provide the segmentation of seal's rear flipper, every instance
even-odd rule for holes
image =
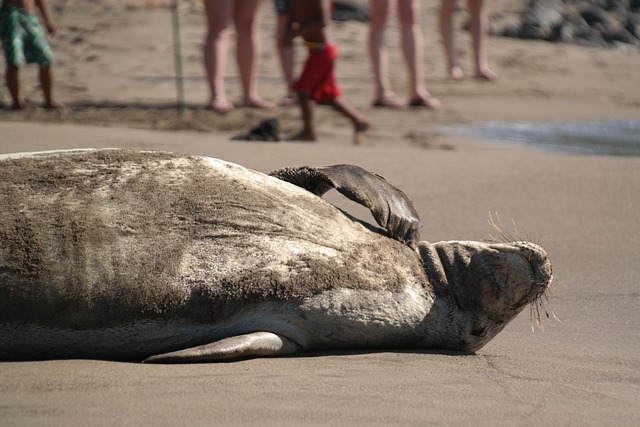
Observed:
[[[382,177],[357,166],[344,164],[317,168],[305,166],[295,168],[289,167],[271,172],[270,175],[303,188],[319,196],[334,188],[350,199],[370,209],[377,223],[388,231],[391,237],[416,248],[420,233],[421,223],[418,215],[411,201],[405,193],[390,184]]]
[[[195,363],[224,361],[257,357],[282,356],[296,353],[301,351],[301,347],[295,342],[281,335],[269,332],[255,332],[249,334],[234,336],[207,344],[178,351],[151,356],[143,361],[143,363]]]

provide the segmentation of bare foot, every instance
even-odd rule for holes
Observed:
[[[303,131],[302,131],[300,132],[287,138],[288,141],[299,141],[310,142],[314,142],[316,141],[315,134]]]
[[[400,108],[404,105],[399,100],[394,97],[379,97],[372,102],[372,106],[374,107],[391,108]]]
[[[487,67],[477,71],[475,77],[477,79],[479,79],[488,81],[492,81],[497,79],[498,78],[497,74]]]
[[[226,100],[211,100],[207,108],[219,114],[225,114],[233,110],[234,109],[234,105],[230,102]]]
[[[428,94],[426,96],[422,97],[415,98],[409,102],[409,107],[420,107],[430,109],[436,109],[440,107],[441,103],[438,99]]]
[[[361,145],[364,141],[364,140],[366,133],[370,127],[370,124],[367,122],[362,122],[355,126],[354,139],[354,144],[357,145]]]
[[[273,103],[260,98],[255,98],[257,99],[248,99],[244,101],[241,105],[242,107],[249,108],[265,109],[270,110],[276,108],[276,104]]]
[[[279,105],[284,107],[293,106],[298,104],[298,99],[297,94],[293,93],[295,94],[290,94],[288,95],[280,101]]]
[[[460,67],[456,66],[454,66],[449,69],[447,74],[449,79],[456,80],[461,80],[464,76],[463,72]]]

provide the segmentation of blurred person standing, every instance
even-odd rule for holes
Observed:
[[[204,63],[211,94],[208,106],[211,110],[220,113],[226,113],[234,109],[233,103],[227,99],[224,83],[229,46],[229,24],[233,20],[236,32],[236,59],[240,75],[243,93],[241,105],[245,107],[269,109],[274,108],[274,104],[261,98],[258,93],[257,86],[257,73],[260,45],[257,29],[259,19],[262,0],[204,0],[204,4],[207,23],[207,32],[203,49]]]
[[[294,77],[294,50],[292,45],[283,45],[280,41],[284,36],[289,24],[289,0],[274,0],[277,15],[276,42],[281,67],[287,90],[285,96],[279,105],[287,106],[297,104],[297,95],[293,87],[295,82]]]
[[[476,78],[490,81],[496,79],[497,75],[488,67],[487,50],[487,24],[488,20],[484,0],[468,0],[469,16],[470,14],[469,29],[471,34],[474,59],[475,76]],[[464,76],[462,70],[458,64],[454,45],[453,22],[453,17],[456,6],[456,0],[442,0],[440,12],[440,27],[441,39],[447,65],[447,73],[449,77],[455,80],[461,79]]]
[[[402,50],[409,76],[409,106],[435,109],[440,106],[440,101],[431,95],[426,89],[424,83],[423,54],[423,37],[420,25],[420,0],[371,0],[371,7],[368,40],[368,47],[375,83],[373,106],[380,107],[398,108],[403,106],[402,102],[398,100],[392,89],[388,73],[388,57],[384,41],[384,34],[393,8],[397,6],[397,14],[400,26]]]
[[[36,8],[40,11],[49,35],[54,37],[57,28],[45,0],[4,0],[0,9],[0,39],[2,43],[6,64],[5,81],[12,99],[11,109],[22,110],[27,106],[20,92],[19,75],[19,67],[25,63],[30,64],[35,63],[39,65],[39,80],[44,98],[44,107],[49,109],[63,107],[53,99],[53,81],[51,67],[53,60],[53,54],[42,27],[34,13]]]

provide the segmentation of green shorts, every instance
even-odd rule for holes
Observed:
[[[12,7],[0,9],[0,39],[2,43],[5,58],[7,63],[18,67],[24,63],[36,63],[40,65],[47,65],[51,63],[53,59],[53,54],[46,38],[42,27],[36,17],[19,8]]]

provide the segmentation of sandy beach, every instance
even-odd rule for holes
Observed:
[[[468,78],[458,83],[447,80],[436,24],[437,1],[423,5],[427,89],[444,103],[440,111],[375,109],[370,106],[373,88],[365,45],[367,24],[352,22],[334,24],[333,31],[341,51],[337,76],[346,97],[374,123],[364,146],[352,146],[349,122],[328,108],[318,107],[318,143],[269,143],[230,141],[231,136],[246,131],[264,117],[278,117],[284,135],[296,131],[300,123],[296,106],[267,111],[240,108],[222,117],[203,108],[208,96],[201,60],[204,19],[198,3],[182,2],[180,16],[186,109],[184,116],[177,115],[170,11],[163,2],[103,0],[88,2],[70,0],[51,4],[60,29],[54,40],[56,93],[68,110],[16,112],[0,109],[0,153],[88,147],[113,147],[170,151],[216,157],[264,172],[287,165],[354,163],[380,174],[410,195],[423,222],[422,240],[485,240],[496,234],[489,223],[490,215],[510,234],[541,243],[555,264],[549,318],[537,322],[526,309],[480,352],[469,357],[445,352],[407,351],[324,353],[287,358],[249,360],[235,363],[168,366],[81,360],[0,364],[0,426],[48,425],[368,425],[493,425],[637,426],[640,422],[640,302],[640,157],[570,155],[443,134],[440,127],[491,121],[559,122],[621,119],[640,120],[640,56],[637,51],[600,49],[491,37],[490,64],[501,78],[492,84]],[[277,102],[285,93],[273,44],[275,16],[270,2],[265,2],[260,29],[263,44],[259,87],[263,97]],[[406,97],[406,74],[399,51],[396,22],[389,28],[393,84],[399,96]],[[40,103],[35,67],[27,67],[21,73],[25,96]],[[515,19],[522,5],[518,0],[489,1],[491,10],[503,12],[501,20]],[[459,29],[457,37],[464,72],[472,74],[468,34]],[[235,65],[230,60],[227,81],[231,100],[241,95]],[[370,222],[369,214],[332,193],[327,199]],[[6,87],[0,86],[0,106],[10,104]],[[457,13],[458,29],[466,13]],[[300,47],[298,61],[306,55]]]

